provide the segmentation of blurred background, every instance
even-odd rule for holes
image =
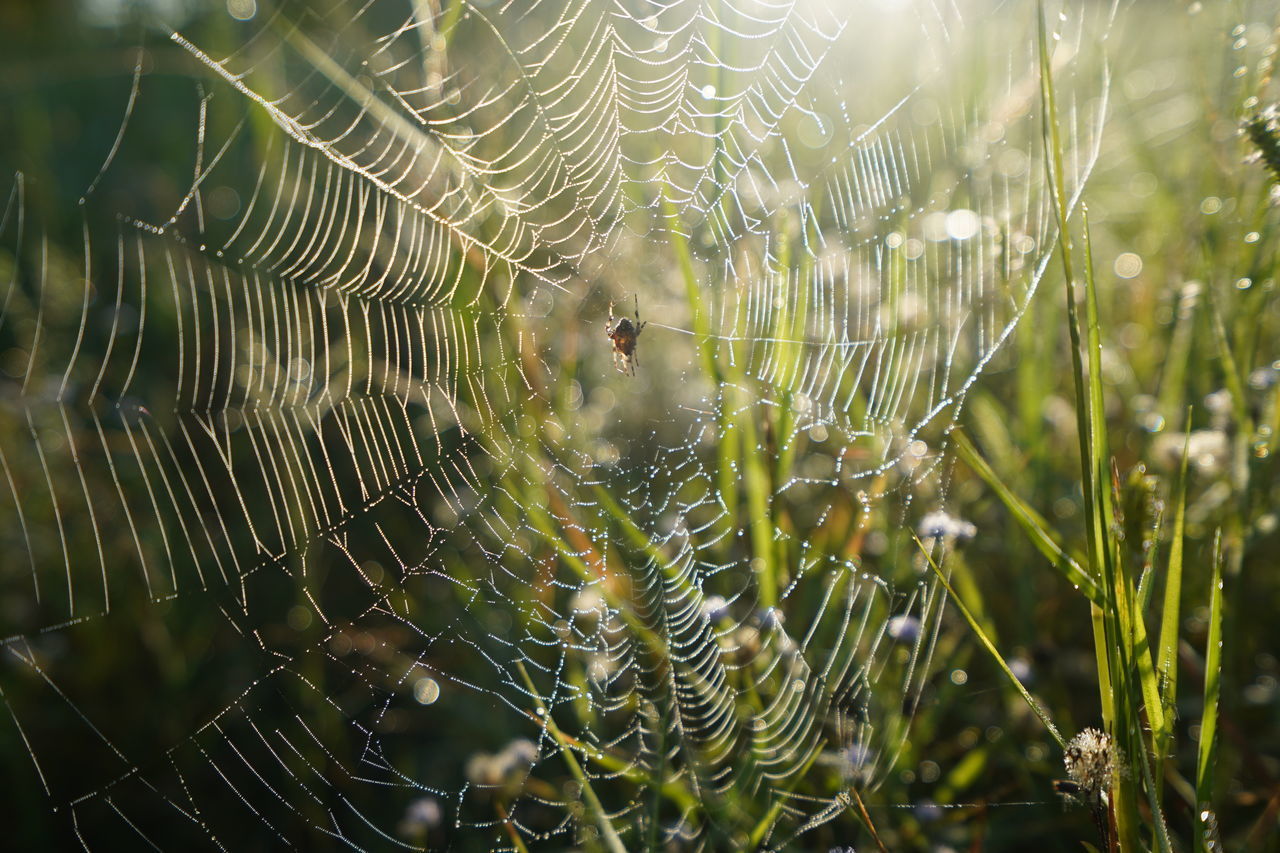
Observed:
[[[56,2],[0,3],[0,611],[4,827],[14,849],[218,848],[610,849],[614,823],[626,849],[831,849],[883,842],[892,850],[1073,849],[1098,841],[1088,814],[1055,796],[1062,752],[943,597],[911,534],[946,552],[953,584],[1018,677],[1067,735],[1100,721],[1089,602],[1048,563],[989,484],[953,451],[956,428],[1069,551],[1083,549],[1083,501],[1066,316],[1040,132],[1034,3],[800,5],[779,11],[728,2],[513,5],[443,1],[329,4]],[[1275,99],[1276,10],[1266,3],[1133,3],[1049,8],[1069,192],[1086,204],[1099,292],[1106,408],[1124,536],[1158,625],[1179,458],[1189,448],[1177,722],[1163,808],[1180,849],[1190,849],[1213,542],[1224,542],[1225,644],[1214,809],[1225,849],[1275,850],[1280,800],[1275,432],[1280,428],[1275,176],[1254,161],[1240,122]],[[605,330],[635,312],[648,324],[624,373]]]

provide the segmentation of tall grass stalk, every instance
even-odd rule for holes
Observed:
[[[1223,608],[1223,557],[1221,535],[1219,532],[1214,541],[1209,611],[1209,620],[1205,656],[1204,702],[1198,744],[1196,783],[1196,806],[1194,810],[1195,838],[1198,849],[1209,853],[1213,848],[1215,825],[1213,810],[1213,776],[1216,754],[1216,735],[1221,687]]]
[[[1041,3],[1039,11],[1038,38],[1046,177],[1058,225],[1058,246],[1065,289],[1085,540],[1084,555],[1077,559],[1043,519],[1000,478],[964,433],[953,436],[959,457],[992,488],[1043,557],[1090,601],[1101,718],[1127,761],[1116,763],[1099,826],[1105,846],[1112,850],[1174,849],[1163,812],[1162,783],[1167,773],[1181,794],[1186,786],[1165,758],[1174,752],[1178,649],[1187,524],[1189,437],[1186,441],[1171,498],[1173,519],[1157,633],[1148,631],[1146,612],[1157,584],[1154,546],[1160,532],[1158,511],[1153,529],[1140,535],[1148,547],[1140,561],[1126,542],[1125,517],[1136,505],[1122,499],[1125,493],[1110,450],[1104,403],[1100,309],[1087,207],[1081,206],[1082,262],[1078,267],[1050,56],[1050,39]],[[1222,655],[1224,549],[1215,544],[1205,669],[1204,708],[1196,767],[1195,836],[1200,849],[1210,849],[1214,843],[1213,770]],[[1232,481],[1240,495],[1248,493],[1248,468],[1241,444],[1255,432],[1239,367],[1216,304],[1210,307],[1212,330],[1238,430],[1232,457]],[[1019,682],[976,618],[955,594],[940,567],[928,560],[980,641],[1056,740],[1063,743],[1047,714]],[[1183,319],[1174,334],[1174,370],[1185,370],[1188,321]],[[1241,542],[1244,512],[1227,520],[1229,544]],[[1161,399],[1175,399],[1182,389],[1163,384]],[[1239,561],[1239,548],[1230,556]]]
[[[583,797],[595,820],[606,848],[611,853],[626,853],[626,848],[613,825],[590,781],[575,757],[572,747],[560,730],[543,701],[522,661],[517,666],[526,687],[535,701],[537,712],[547,731],[556,741],[560,748],[560,753],[574,778],[578,784]]]
[[[1142,849],[1145,843],[1167,852],[1173,850],[1161,803],[1164,757],[1172,746],[1176,685],[1176,655],[1186,517],[1186,450],[1174,499],[1174,527],[1165,582],[1163,611],[1155,660],[1144,615],[1153,587],[1152,563],[1133,567],[1124,542],[1120,512],[1120,478],[1110,452],[1104,404],[1100,313],[1087,209],[1082,208],[1083,280],[1078,279],[1047,29],[1042,3],[1037,21],[1046,177],[1058,224],[1058,244],[1065,289],[1080,465],[1086,547],[1082,566],[1060,545],[1041,517],[1005,486],[967,438],[958,433],[955,443],[961,458],[993,488],[1044,557],[1089,599],[1102,721],[1133,768],[1116,761],[1103,803],[1110,814],[1098,818],[1105,845],[1121,851]],[[1220,560],[1216,561],[1209,652],[1206,657],[1205,718],[1208,736],[1201,743],[1197,790],[1201,810],[1207,812],[1210,795],[1213,719],[1216,712],[1221,631]],[[1064,742],[1045,713],[1016,678],[979,623],[955,595],[942,572],[930,556],[929,563],[950,592],[975,634],[1057,741]],[[1141,838],[1143,825],[1151,832],[1146,842]],[[1146,800],[1146,814],[1137,807],[1140,799]]]

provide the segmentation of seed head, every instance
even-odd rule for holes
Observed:
[[[1280,112],[1274,104],[1253,114],[1246,119],[1243,126],[1244,131],[1254,145],[1258,158],[1264,162],[1276,181],[1280,181]]]
[[[1065,769],[1076,790],[1073,794],[1091,803],[1102,802],[1111,786],[1116,771],[1123,771],[1124,763],[1112,736],[1095,728],[1086,728],[1080,732],[1068,743],[1064,756]]]

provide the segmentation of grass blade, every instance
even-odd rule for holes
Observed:
[[[1155,779],[1161,780],[1164,756],[1168,754],[1173,734],[1174,710],[1176,706],[1178,629],[1180,613],[1186,510],[1189,442],[1184,440],[1179,476],[1174,497],[1174,522],[1165,582],[1157,656],[1157,674],[1161,684],[1161,700],[1164,710],[1164,726],[1153,732],[1153,752],[1156,760]]]
[[[686,235],[676,209],[664,192],[662,196],[662,207],[669,237],[676,256],[677,265],[684,285],[694,333],[698,346],[704,372],[713,385],[718,385],[721,379],[715,352],[715,343],[712,338],[708,308],[704,303],[703,290],[699,285]]]
[[[519,662],[517,666],[526,687],[535,700],[538,715],[545,725],[546,730],[559,745],[561,754],[572,775],[579,785],[584,799],[595,818],[605,847],[612,853],[626,853],[626,848],[617,833],[581,766],[575,757],[570,744],[554,721],[539,694],[523,663]]]
[[[1215,537],[1210,596],[1208,634],[1206,639],[1204,697],[1197,758],[1195,825],[1196,829],[1197,849],[1208,850],[1205,834],[1213,800],[1213,773],[1216,749],[1216,732],[1221,685],[1223,598],[1222,568],[1223,562],[1221,535],[1220,531]]]
[[[1097,584],[1076,559],[1062,548],[1049,530],[1047,522],[1037,511],[1012,492],[981,455],[970,439],[963,432],[957,431],[952,434],[955,448],[962,459],[996,494],[1028,536],[1035,547],[1069,583],[1078,588],[1094,603],[1102,603],[1102,594]]]
[[[972,613],[959,596],[955,593],[946,576],[922,541],[913,535],[916,543],[930,567],[979,640],[1030,708],[1042,722],[1055,741],[1065,750],[1066,742],[1055,725],[1039,702],[1033,697],[1013,672]]]
[[[1091,575],[1102,583],[1103,602],[1094,617],[1095,656],[1099,675],[1099,698],[1103,719],[1123,749],[1143,748],[1130,681],[1134,641],[1131,614],[1132,594],[1126,594],[1127,580],[1117,577],[1112,533],[1115,515],[1111,501],[1109,453],[1107,449],[1101,371],[1101,349],[1096,297],[1091,262],[1086,266],[1086,289],[1087,347],[1082,340],[1064,174],[1063,149],[1059,127],[1044,4],[1037,4],[1038,44],[1046,178],[1055,210],[1066,297],[1080,451],[1081,479]],[[1136,811],[1134,783],[1117,772],[1114,782],[1113,811],[1120,850],[1137,849]],[[1083,351],[1087,354],[1089,369],[1086,374]]]

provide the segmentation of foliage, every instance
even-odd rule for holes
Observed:
[[[1280,301],[1275,293],[1280,224],[1266,168],[1244,162],[1253,147],[1276,169],[1266,116],[1277,22],[1253,7],[1124,7],[1107,31],[1114,67],[1090,55],[1112,98],[1093,176],[1078,183],[1091,104],[1056,77],[1053,18],[1024,3],[1009,31],[1034,40],[1034,110],[1046,192],[1043,283],[950,422],[923,430],[936,471],[911,468],[897,434],[831,440],[797,385],[818,307],[810,290],[818,226],[781,204],[736,249],[741,279],[714,290],[713,224],[740,215],[721,197],[702,221],[676,178],[629,207],[629,231],[648,239],[609,246],[619,260],[554,308],[560,336],[540,343],[539,274],[563,288],[603,246],[565,257],[520,256],[521,271],[501,274],[484,253],[503,244],[502,216],[476,217],[485,243],[446,252],[450,294],[427,307],[462,324],[454,374],[431,374],[453,414],[431,394],[393,416],[376,409],[401,391],[397,345],[414,337],[384,316],[351,325],[322,393],[287,390],[208,415],[237,376],[172,365],[194,328],[243,329],[235,307],[185,328],[201,309],[164,296],[128,373],[135,394],[106,400],[125,372],[108,366],[116,328],[80,327],[82,304],[110,299],[117,227],[101,210],[150,223],[174,191],[164,176],[191,171],[187,130],[229,139],[223,167],[249,175],[271,159],[269,103],[240,117],[223,88],[193,109],[190,84],[213,76],[176,42],[115,32],[82,22],[69,6],[2,11],[2,73],[0,163],[22,172],[23,222],[43,235],[26,255],[0,253],[0,283],[13,280],[0,330],[6,487],[28,514],[0,529],[6,554],[30,554],[0,571],[6,666],[0,689],[18,724],[0,734],[0,757],[15,776],[9,836],[32,848],[68,843],[77,794],[121,815],[148,796],[129,780],[163,777],[170,804],[207,763],[240,785],[305,779],[272,835],[209,805],[235,849],[262,848],[316,828],[343,802],[410,843],[454,849],[642,849],[1015,848],[1033,840],[1044,849],[1275,849],[1280,694],[1276,642],[1280,400]],[[238,485],[198,491],[220,447],[177,443],[206,425],[271,436],[251,450],[286,483],[338,433],[384,430],[366,460],[306,474],[336,488],[255,493]],[[370,92],[310,39],[333,22],[284,8],[268,25],[308,68],[308,85],[362,99]],[[1094,725],[1109,733],[1106,773],[1076,810],[1054,794],[1069,739]],[[76,620],[97,605],[84,590],[27,592],[38,562],[111,571],[108,618]],[[603,316],[640,290],[636,377],[612,376]],[[148,83],[134,123],[157,130],[125,147],[106,178],[97,169],[117,130],[119,97],[136,75]],[[188,595],[129,576],[116,564],[148,563],[193,540]],[[106,496],[186,490],[152,529],[108,515]],[[68,738],[54,754],[31,748],[83,728],[47,692],[55,684],[86,700],[102,738]],[[68,505],[16,499],[47,480],[83,494],[95,536],[62,515]],[[144,234],[136,268],[163,282],[166,263],[216,270]],[[257,50],[221,13],[191,20],[205,47]],[[264,546],[270,526],[304,529],[317,501],[344,508],[330,530]],[[472,47],[463,3],[444,3],[437,33],[452,52]],[[857,483],[812,474],[815,465],[854,465],[857,450],[891,461]],[[977,185],[958,145],[923,171],[921,192],[937,192],[948,169]],[[725,187],[732,157],[719,125],[706,133],[710,173]],[[151,441],[164,484],[112,462]],[[898,324],[912,274],[888,263],[885,301]],[[275,58],[252,55],[256,86],[287,86]],[[990,69],[977,60],[953,90],[978,101]],[[875,407],[851,377],[837,388],[853,414]],[[777,299],[765,315],[751,294],[752,278],[768,277]],[[681,411],[709,398],[694,427],[652,413]],[[687,331],[690,371],[663,374]],[[19,222],[11,199],[0,233],[10,248]],[[82,338],[100,362],[74,370]],[[249,730],[261,751],[233,764]],[[357,401],[326,396],[340,386],[365,390]],[[165,708],[145,733],[128,722]],[[229,225],[209,216],[209,246]],[[301,748],[280,758],[270,735]],[[254,369],[288,375],[286,359]],[[118,793],[82,790],[78,775]],[[246,524],[225,525],[237,500]]]

